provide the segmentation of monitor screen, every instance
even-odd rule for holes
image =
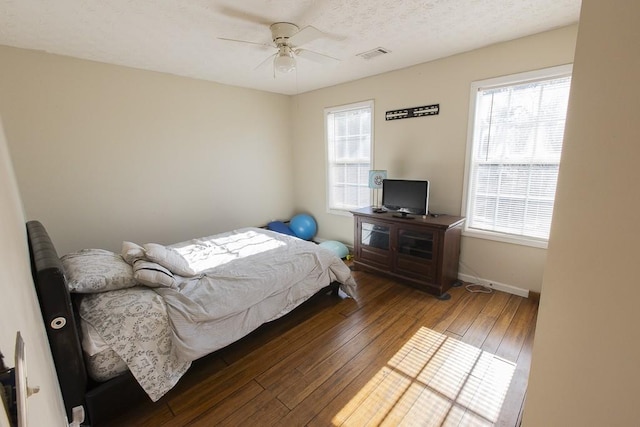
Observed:
[[[425,215],[428,211],[429,187],[429,182],[422,180],[405,180],[385,179],[383,182],[383,187],[382,204],[385,209],[392,211],[396,211],[407,214]]]

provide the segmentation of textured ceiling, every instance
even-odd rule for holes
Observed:
[[[402,68],[488,45],[576,23],[579,18],[581,0],[235,0],[0,0],[0,44],[161,72],[286,94],[300,93]],[[219,37],[266,43],[271,41],[269,24],[280,21],[296,23],[300,28],[311,25],[326,33],[327,37],[308,42],[304,48],[341,59],[335,64],[320,64],[298,57],[296,72],[275,75],[269,66],[255,68],[274,52],[275,48],[218,40]],[[379,47],[387,49],[392,53],[367,60],[355,55]]]

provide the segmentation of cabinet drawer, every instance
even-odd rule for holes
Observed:
[[[403,256],[402,254],[398,254],[396,261],[396,272],[405,276],[420,280],[421,281],[432,282],[435,276],[435,269],[433,263],[427,260],[419,259],[409,256]]]

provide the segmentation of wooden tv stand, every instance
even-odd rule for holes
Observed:
[[[447,291],[458,282],[458,269],[461,231],[465,218],[449,215],[429,216],[410,216],[410,218],[399,218],[389,212],[375,213],[371,207],[353,211],[355,225],[354,248],[354,268],[386,275],[400,280],[443,299],[451,298]]]

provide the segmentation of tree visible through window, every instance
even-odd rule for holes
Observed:
[[[333,211],[347,211],[370,205],[370,196],[371,192],[368,186],[368,174],[372,164],[373,114],[373,101],[364,102],[325,109],[325,116],[327,151],[328,183],[328,210]]]
[[[488,238],[497,237],[522,243],[544,246],[548,240],[554,203],[556,185],[561,155],[571,78],[571,66],[564,66],[472,83],[472,101],[470,113],[474,119],[469,139],[469,150],[467,164],[466,204],[464,213],[467,217],[466,230],[472,233],[476,231]]]

